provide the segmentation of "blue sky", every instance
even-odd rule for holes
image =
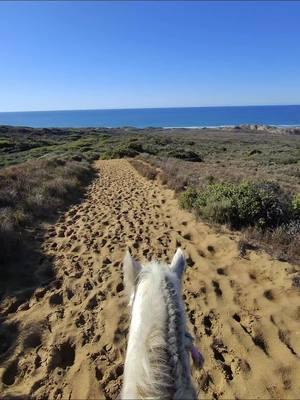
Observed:
[[[34,2],[0,1],[0,111],[149,107],[276,104],[300,104],[300,2],[277,1],[234,1],[190,2],[186,1],[146,2],[91,2],[87,1],[77,2]]]

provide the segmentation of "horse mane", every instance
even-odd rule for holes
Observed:
[[[191,344],[191,339],[186,334],[186,327],[185,314],[178,279],[174,272],[166,265],[153,262],[143,268],[139,276],[135,294],[136,300],[133,305],[128,348],[125,364],[125,375],[123,393],[123,398],[150,398],[195,399],[196,395],[191,381],[188,349]]]
[[[174,391],[171,399],[196,398],[194,390],[192,385],[190,376],[189,351],[191,344],[191,338],[186,335],[186,328],[185,313],[180,295],[178,297],[178,292],[174,285],[178,283],[173,281],[166,275],[164,289],[164,294],[167,310],[167,330],[166,335],[168,347],[170,365],[172,370],[170,375],[174,378],[173,383]]]

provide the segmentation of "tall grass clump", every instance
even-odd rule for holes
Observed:
[[[143,176],[150,180],[154,180],[157,176],[158,172],[156,168],[151,166],[151,165],[143,161],[135,159],[131,159],[133,160],[130,160],[131,165]]]
[[[259,246],[264,248],[275,257],[283,261],[289,261],[300,264],[300,219],[297,219],[281,225],[273,229],[268,229],[264,230],[252,228],[247,229],[245,232],[247,240],[257,243]]]

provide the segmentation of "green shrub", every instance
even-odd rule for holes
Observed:
[[[113,159],[129,157],[129,158],[134,157],[140,153],[126,145],[124,146],[119,146],[115,148],[108,150],[102,154],[102,159]]]
[[[186,161],[197,162],[202,162],[203,160],[202,156],[195,152],[190,150],[180,149],[174,149],[167,151],[166,155],[169,157],[171,157],[184,160]]]
[[[191,209],[195,207],[195,203],[197,199],[198,193],[196,189],[192,187],[189,187],[186,191],[182,192],[179,196],[179,203],[182,208],[187,209]]]
[[[143,152],[143,147],[142,143],[136,142],[138,141],[132,141],[134,142],[130,142],[126,147],[131,150],[133,150],[139,153]]]
[[[211,221],[216,222],[223,224],[230,222],[232,218],[233,207],[233,203],[232,200],[228,199],[222,199],[218,201],[213,201],[206,204],[206,206],[201,209],[201,213],[203,217]],[[197,202],[196,203],[196,209],[198,209]]]
[[[14,146],[14,143],[9,140],[4,139],[0,138],[0,149],[10,148]]]
[[[231,184],[225,183],[208,185],[205,190],[197,192],[193,189],[182,194],[181,199],[182,207],[195,208],[197,212],[205,218],[213,222],[222,223],[226,223],[235,228],[239,228],[245,226],[257,226],[261,228],[275,227],[289,220],[291,213],[291,203],[289,197],[282,192],[279,186],[273,183],[267,183],[255,184],[246,182],[241,184]]]
[[[100,159],[100,152],[94,151],[91,152],[87,153],[86,152],[85,157],[86,157],[88,161],[94,161]]]
[[[174,143],[174,142],[171,137],[167,136],[168,137],[153,136],[149,138],[149,141],[153,144],[160,146],[166,146]]]
[[[300,193],[295,194],[292,200],[292,208],[294,213],[297,218],[300,218]]]
[[[143,144],[143,152],[149,154],[153,155],[157,155],[159,153],[160,149],[161,148],[157,145],[150,143],[145,143],[147,144]]]

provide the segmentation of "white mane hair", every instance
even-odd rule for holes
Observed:
[[[175,399],[196,399],[196,394],[192,384],[189,357],[189,352],[191,345],[191,338],[186,332],[186,322],[184,308],[181,293],[181,277],[185,268],[185,260],[182,251],[178,249],[170,266],[161,263],[153,262],[147,264],[143,267],[127,253],[124,260],[124,277],[125,289],[130,299],[129,304],[131,308],[131,320],[124,372],[124,379],[122,393],[122,399],[170,398]]]

